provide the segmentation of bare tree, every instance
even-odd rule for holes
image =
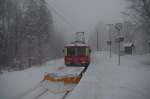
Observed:
[[[14,34],[13,27],[15,26],[14,24],[15,16],[13,12],[15,12],[14,6],[15,8],[15,3],[11,0],[0,0],[0,65],[8,65],[9,62],[8,61],[13,57],[12,52],[12,48],[13,44],[12,40],[13,32]]]
[[[61,34],[59,33],[55,33],[54,30],[52,16],[48,8],[47,7],[45,0],[0,0],[0,70],[5,67],[6,67],[6,69],[10,68],[21,69],[29,67],[36,64],[40,64],[49,60],[55,57],[55,58],[59,56],[59,58],[63,47],[63,39]]]
[[[135,30],[131,32],[134,32],[134,42],[138,44],[136,44],[137,50],[135,50],[139,53],[143,53],[148,52],[148,46],[147,42],[149,41],[150,37],[150,29],[149,31],[150,25],[150,1],[148,0],[125,0],[129,3],[128,10],[123,14],[125,14],[131,17],[131,19],[135,24],[134,23],[135,27],[134,28]],[[137,51],[138,50],[140,51]]]
[[[129,2],[130,6],[129,7],[130,11],[129,12],[125,12],[125,14],[130,15],[132,19],[133,20],[137,23],[138,23],[141,28],[144,28],[142,29],[146,31],[144,32],[147,32],[150,36],[150,29],[149,31],[150,23],[150,1],[148,0],[125,0]]]

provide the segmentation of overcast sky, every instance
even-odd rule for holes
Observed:
[[[48,5],[52,7],[61,15],[66,18],[68,22],[78,29],[75,31],[86,31],[93,28],[98,22],[102,22],[107,24],[108,23],[113,23],[118,22],[123,20],[122,15],[120,12],[124,11],[126,6],[125,0],[46,0],[48,1]],[[63,20],[63,18],[61,19],[59,15],[56,15],[59,20]],[[65,23],[65,21],[60,21],[63,22]],[[54,11],[53,15],[55,13]],[[69,23],[68,26],[69,28]]]

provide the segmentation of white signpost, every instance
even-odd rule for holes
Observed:
[[[122,23],[117,23],[115,26],[115,27],[118,31],[119,32],[119,36],[117,38],[116,36],[116,41],[118,44],[118,65],[120,65],[120,43],[124,41],[124,37],[120,35],[122,34],[120,34],[122,27]]]

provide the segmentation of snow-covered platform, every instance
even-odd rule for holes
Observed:
[[[102,53],[98,52],[92,55],[92,59],[93,59],[91,64],[87,70],[87,71],[80,82],[74,90],[67,98],[68,99],[150,99],[150,64],[144,64],[145,63],[150,63],[150,61],[147,60],[150,59],[148,55],[140,56],[122,56],[121,59],[121,65],[117,65],[117,56],[113,55],[113,56],[110,60],[109,57],[108,59],[109,55],[108,53]]]

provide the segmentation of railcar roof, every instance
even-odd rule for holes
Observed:
[[[72,42],[74,43],[67,44],[66,47],[79,46],[88,46],[88,44],[79,42]]]

